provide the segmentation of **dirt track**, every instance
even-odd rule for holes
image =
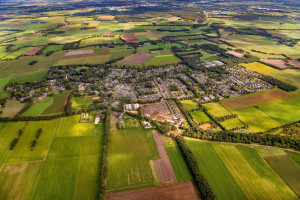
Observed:
[[[177,182],[176,177],[171,164],[169,158],[162,140],[160,135],[157,131],[153,131],[154,140],[155,140],[161,159],[153,162],[157,175],[158,179],[160,183],[164,183]]]
[[[168,186],[156,187],[142,189],[123,192],[112,194],[108,194],[106,200],[200,200],[199,194],[198,193],[195,187],[191,181],[190,181],[182,183],[169,185]]]

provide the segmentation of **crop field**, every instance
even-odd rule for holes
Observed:
[[[66,93],[60,93],[62,94],[58,94],[54,95],[54,98],[51,105],[45,109],[42,113],[42,115],[52,114],[59,113],[63,112],[64,110],[64,108],[67,102],[66,101],[68,97],[66,97],[70,94]]]
[[[151,131],[146,131],[142,128],[136,128],[132,129],[111,131],[111,143],[110,147],[108,172],[107,187],[109,192],[114,192],[118,190],[127,190],[131,188],[143,187],[150,186],[154,186],[157,181],[153,174],[155,174],[151,166],[150,161],[151,160],[159,159],[158,151]]]
[[[36,103],[21,116],[38,116],[42,114],[44,110],[48,108],[53,102],[53,97],[52,97],[46,96],[48,97],[43,98],[43,100],[39,101],[38,99],[37,103]]]
[[[229,119],[219,123],[227,129],[225,130],[230,130],[234,128],[238,128],[236,127],[240,128],[244,126],[244,125],[239,119],[235,118],[233,119]]]
[[[230,145],[214,143],[210,143],[197,141],[188,141],[188,143],[199,164],[200,170],[205,176],[212,188],[218,198],[225,199],[297,199],[297,197],[294,193],[270,166],[264,162],[255,149],[243,146]],[[202,163],[207,163],[204,165],[200,164]]]
[[[22,83],[38,81],[38,82],[41,81],[45,80],[46,74],[47,76],[48,71],[40,71],[42,72],[37,72],[29,74],[21,75],[13,77],[12,76],[9,82],[10,83]]]
[[[5,78],[1,78],[0,81],[0,90],[4,90],[6,85],[8,84],[11,79],[11,77],[7,77]]]
[[[288,67],[285,62],[284,60],[276,59],[261,59],[260,62],[262,62],[268,65],[269,64],[277,67],[281,69],[287,68]]]
[[[253,62],[255,63],[243,64],[242,65],[242,66],[250,70],[257,72],[261,74],[269,74],[273,72],[277,72],[278,70],[274,68],[268,66],[264,64],[257,62]]]
[[[209,122],[210,120],[210,119],[206,114],[205,112],[201,110],[196,110],[198,111],[191,112],[191,114],[194,120],[199,123]]]
[[[190,110],[196,109],[199,108],[196,102],[195,102],[191,100],[182,100],[184,101],[180,101],[185,109]]]
[[[287,99],[272,103],[263,105],[259,107],[260,109],[276,120],[282,124],[286,124],[294,122],[300,120],[300,112],[299,108],[300,106],[300,97],[295,97],[293,98]]]
[[[298,88],[300,88],[300,69],[287,69],[282,71],[274,72],[270,73],[269,75],[277,79],[290,84],[296,86]]]
[[[17,58],[30,49],[32,47],[25,47],[27,48],[23,48],[13,52],[14,53],[11,53],[5,57],[4,56],[3,60],[12,60]]]
[[[224,107],[219,103],[210,103],[206,104],[202,104],[212,116],[217,117],[221,117],[226,115],[230,115],[231,113]]]
[[[183,181],[192,180],[193,178],[185,161],[180,149],[175,141],[172,141],[171,146],[168,142],[164,144],[169,158],[176,176],[176,178],[179,182]]]
[[[237,114],[239,119],[244,123],[250,127],[248,128],[255,132],[262,132],[270,129],[273,128],[283,125],[262,111],[254,107],[247,107],[249,108],[244,108],[233,111],[234,114]]]
[[[290,151],[286,150],[285,152],[300,166],[300,154],[298,152]]]
[[[1,115],[1,117],[8,117],[12,118],[13,117],[24,107],[24,103],[20,103],[19,101],[15,100],[8,100],[5,104],[5,106]]]
[[[268,149],[260,147],[257,147],[258,150],[264,158],[271,166],[280,176],[292,189],[299,197],[300,195],[300,165],[291,158],[290,155],[281,149],[277,149],[271,148]],[[298,155],[299,157],[299,152]]]
[[[292,97],[296,97],[300,94],[294,93],[289,93],[279,89],[275,88],[276,89],[266,90],[259,92],[248,94],[240,96],[222,100],[221,103],[227,108],[231,110],[247,107],[253,106],[257,106],[269,103],[271,103],[285,99],[294,98]]]

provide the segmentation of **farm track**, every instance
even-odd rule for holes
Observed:
[[[164,183],[177,182],[177,180],[171,164],[169,158],[162,140],[158,132],[157,131],[153,131],[154,140],[155,140],[158,151],[161,158],[160,160],[156,160],[153,162],[157,175],[158,179],[160,183]]]
[[[193,181],[189,181],[183,183],[167,185],[168,186],[156,187],[142,189],[123,192],[112,194],[107,195],[106,200],[138,200],[136,199],[143,200],[159,200],[157,199],[166,200],[200,200],[199,194],[198,193],[195,187],[192,182]]]

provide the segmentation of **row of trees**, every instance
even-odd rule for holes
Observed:
[[[278,87],[279,88],[288,92],[295,91],[297,90],[297,87],[294,86],[287,83],[281,81],[270,76],[265,75],[261,75],[261,79],[269,83]]]
[[[34,139],[33,140],[31,146],[31,151],[33,151],[35,146],[36,146],[38,138],[39,138],[42,132],[42,128],[39,128],[37,131],[37,132]]]
[[[201,173],[199,165],[190,148],[186,142],[183,137],[177,135],[176,140],[186,161],[193,176],[194,181],[200,193],[202,199],[207,200],[211,200],[216,199],[216,197],[210,186],[208,182],[202,173]]]
[[[26,125],[21,129],[19,129],[18,136],[19,137],[14,138],[11,143],[10,148],[10,150],[13,150],[17,144],[20,138],[24,132],[25,127]]]

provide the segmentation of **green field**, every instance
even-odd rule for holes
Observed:
[[[32,106],[31,107],[31,108],[26,111],[22,116],[38,116],[42,114],[45,109],[49,107],[52,103],[53,101],[53,97],[50,97],[49,96],[45,97],[42,101],[38,101]]]
[[[42,71],[40,72],[39,72],[28,74],[12,77],[9,83],[21,83],[32,82],[36,81],[39,82],[45,80],[46,74],[47,76],[48,71]]]
[[[206,104],[202,104],[212,116],[217,117],[221,117],[227,115],[231,115],[231,113],[224,107],[219,103],[210,103]]]
[[[274,119],[281,123],[282,124],[286,124],[294,122],[300,120],[300,109],[299,111],[300,103],[300,97],[295,97],[289,99],[283,100],[276,102],[259,106],[259,107],[262,111],[266,113]]]
[[[111,140],[109,152],[109,162],[108,171],[107,188],[109,192],[114,192],[118,190],[127,190],[131,188],[153,186],[157,183],[157,181],[153,174],[155,173],[152,168],[150,164],[150,160],[160,159],[155,142],[151,131],[146,131],[142,128],[133,128],[135,129],[117,130],[111,132]]]
[[[171,144],[171,146],[169,142],[165,143],[166,150],[171,163],[175,174],[176,175],[176,179],[180,182],[183,181],[192,180],[193,178],[185,161],[180,149],[177,144],[176,141],[172,141]]]
[[[87,107],[91,104],[93,103],[93,97],[90,97],[82,96],[80,97],[74,97],[73,101],[72,102],[72,107],[75,109],[80,109],[86,107]]]
[[[6,85],[8,84],[11,79],[11,77],[7,77],[5,78],[1,78],[0,81],[0,90],[4,90]]]
[[[277,121],[272,118],[268,115],[260,110],[254,107],[250,107],[248,108],[238,109],[233,112],[236,114],[237,114],[239,119],[247,125],[250,127],[248,128],[255,132],[263,132],[269,130],[269,129],[281,126],[281,124]]]
[[[204,174],[216,195],[218,199],[297,199],[297,196],[293,192],[268,164],[264,162],[255,149],[244,146],[227,145],[225,144],[211,143],[196,141],[188,141],[188,143],[199,164],[201,172]]]
[[[62,93],[54,95],[54,98],[52,104],[48,107],[42,112],[42,115],[50,114],[54,114],[63,112],[63,108],[65,99],[66,99],[67,93]]]
[[[51,51],[62,51],[63,50],[63,46],[65,45],[50,45],[48,46],[43,50],[42,54],[45,54]]]
[[[191,100],[182,100],[184,101],[180,101],[185,109],[190,110],[196,109],[199,108],[196,102],[195,102]]]
[[[12,118],[13,117],[23,108],[25,104],[23,103],[18,102],[20,101],[14,100],[8,100],[5,104],[5,106],[1,115],[1,117],[8,117]]]
[[[271,73],[269,75],[277,79],[290,84],[296,86],[299,90],[300,86],[300,69],[288,69],[284,70]]]
[[[205,112],[201,110],[196,110],[198,111],[191,112],[191,114],[194,120],[195,121],[199,123],[209,122],[210,120],[210,119],[206,114]]]
[[[250,70],[257,72],[261,74],[268,74],[276,72],[280,72],[280,71],[274,68],[268,66],[264,64],[257,62],[253,62],[255,63],[244,64],[240,65]]]
[[[234,128],[238,128],[236,127],[240,128],[244,126],[244,124],[237,118],[233,118],[235,119],[229,119],[219,123],[227,129],[225,130],[230,130]]]

